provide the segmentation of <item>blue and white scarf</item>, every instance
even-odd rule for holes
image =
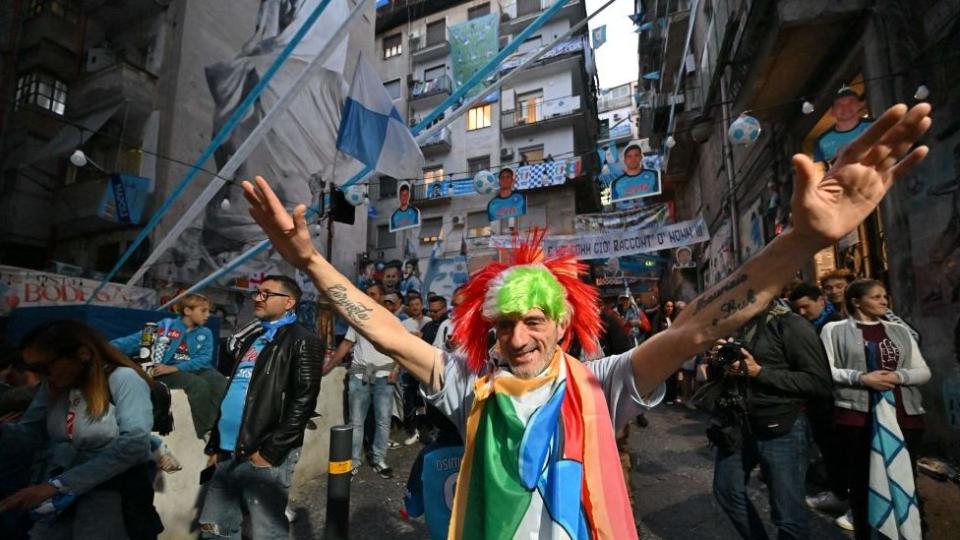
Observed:
[[[297,321],[297,316],[295,312],[289,310],[284,316],[277,320],[273,321],[261,321],[261,324],[265,331],[259,338],[269,343],[275,336],[279,328],[293,323]]]
[[[892,390],[871,391],[872,407],[872,433],[869,476],[868,517],[871,527],[892,540],[920,540],[922,536],[918,504],[911,461],[896,415],[896,397]],[[870,371],[880,369],[879,353],[876,343],[867,343],[867,364]]]

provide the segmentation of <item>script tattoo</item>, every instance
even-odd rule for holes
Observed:
[[[701,298],[697,303],[695,309],[695,313],[699,313],[719,298],[725,293],[730,291],[747,281],[748,277],[746,274],[741,274],[732,278],[727,282],[723,284],[713,292]]]
[[[749,289],[746,294],[746,297],[742,300],[732,299],[720,306],[720,310],[724,313],[720,317],[716,318],[712,321],[712,325],[716,326],[722,321],[730,318],[748,306],[754,304],[757,300],[753,289]]]
[[[341,306],[347,317],[358,326],[362,326],[363,321],[369,320],[369,314],[373,310],[360,303],[352,301],[347,297],[347,289],[341,285],[334,285],[326,290],[327,297],[335,304]]]

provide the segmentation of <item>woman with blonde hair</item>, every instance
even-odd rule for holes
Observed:
[[[188,294],[175,305],[174,310],[181,317],[161,319],[158,323],[152,375],[172,389],[183,389],[188,397],[197,438],[203,438],[213,428],[227,384],[226,378],[216,370],[213,364],[213,352],[217,345],[212,332],[204,326],[209,318],[212,305],[207,297],[197,294]],[[141,331],[113,340],[112,344],[125,354],[132,356],[139,352]]]
[[[28,462],[30,455],[43,456],[41,483],[24,488],[0,502],[0,511],[28,510],[37,522],[31,530],[31,538],[154,538],[163,529],[153,505],[153,489],[148,465],[153,412],[150,394],[151,380],[137,365],[114,349],[102,335],[82,322],[56,321],[42,325],[28,333],[20,343],[25,367],[42,375],[43,381],[30,407],[17,422],[0,426],[0,457]]]

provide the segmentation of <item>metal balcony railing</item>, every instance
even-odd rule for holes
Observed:
[[[444,75],[428,81],[413,81],[411,91],[411,99],[418,99],[444,93],[448,94],[452,92],[452,81],[449,76]]]
[[[524,101],[519,103],[515,109],[503,111],[501,115],[501,129],[508,129],[525,125],[531,125],[557,118],[561,118],[575,114],[581,111],[581,96],[577,95],[546,100]]]

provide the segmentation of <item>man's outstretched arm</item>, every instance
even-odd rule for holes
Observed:
[[[276,250],[291,264],[308,274],[318,289],[325,294],[339,314],[359,333],[369,340],[379,351],[395,360],[420,381],[429,384],[434,362],[439,352],[419,338],[409,333],[396,317],[354,286],[350,281],[333,267],[313,246],[305,218],[306,207],[300,204],[291,216],[264,179],[258,176],[253,184],[243,181],[244,194],[251,206],[250,213],[268,236]]]
[[[722,281],[692,301],[669,329],[650,338],[634,350],[632,361],[637,388],[642,395],[648,393],[679,368],[683,361],[711,347],[718,339],[727,337],[769,305],[799,268],[817,252],[841,239],[860,224],[877,206],[894,181],[904,176],[925,157],[928,149],[922,146],[910,151],[911,147],[930,126],[930,105],[920,104],[909,110],[903,104],[892,107],[844,150],[832,168],[821,178],[813,162],[801,153],[794,157],[796,183],[792,204],[792,228],[776,238],[761,252]]]

